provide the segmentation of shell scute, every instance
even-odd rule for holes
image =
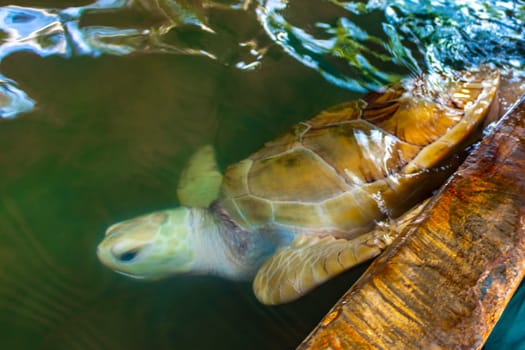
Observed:
[[[367,231],[372,227],[374,220],[379,214],[380,210],[376,202],[370,193],[364,192],[358,189],[344,193],[339,196],[327,200],[320,206],[330,222],[334,232],[339,232],[341,236],[352,237]],[[333,235],[338,237],[338,234]]]
[[[499,83],[499,72],[483,71],[459,76],[454,81],[415,79],[410,86],[397,85],[379,93],[371,94],[362,99],[342,104],[324,111],[307,121],[300,123],[288,133],[266,144],[264,148],[251,156],[249,162],[228,168],[223,185],[222,199],[234,219],[241,217],[242,225],[283,225],[296,226],[298,231],[311,230],[312,234],[329,231],[336,236],[354,237],[370,229],[376,221],[386,217],[395,217],[422,199],[438,186],[451,172],[449,164],[457,161],[450,155],[464,146],[467,139],[476,132],[491,109]]]
[[[366,101],[361,99],[342,103],[327,109],[321,112],[306,122],[306,123],[310,125],[312,129],[321,128],[332,125],[336,125],[360,118],[362,113],[362,109],[367,105]]]
[[[234,200],[238,208],[250,208],[250,210],[243,211],[244,216],[244,220],[251,225],[256,226],[261,225],[267,222],[269,218],[273,218],[273,208],[272,203],[268,200],[251,196],[245,196]]]
[[[411,100],[405,99],[399,103],[394,113],[387,118],[383,118],[380,120],[370,120],[378,127],[396,136],[400,139],[408,143],[415,145],[424,146],[433,142],[446,133],[448,129],[457,123],[463,117],[463,111],[446,107],[424,99],[417,99]]]
[[[249,194],[248,179],[248,173],[254,162],[250,159],[246,159],[228,167],[224,175],[221,188],[221,197],[237,197]]]
[[[250,158],[254,161],[271,157],[277,154],[283,153],[293,148],[297,144],[298,140],[297,134],[293,130],[284,134],[272,141],[265,143],[264,147],[250,156]]]
[[[325,198],[331,197],[347,190],[347,186],[343,180],[333,171],[329,165],[319,160],[318,156],[312,152],[301,147],[299,147],[290,151],[270,158],[262,159],[254,163],[248,175],[248,180],[251,194],[260,197],[276,201],[316,202]]]
[[[346,182],[352,185],[358,185],[374,181],[383,178],[392,172],[397,171],[413,158],[420,151],[420,147],[405,143],[393,135],[363,120],[356,120],[350,123],[333,126],[325,129],[313,130],[304,137],[303,145],[318,155],[325,161],[333,167],[336,172],[345,178]]]
[[[311,203],[289,202],[274,202],[275,214],[275,221],[285,225],[295,226],[303,228],[317,228],[329,225],[324,216],[322,211],[318,210],[317,206]]]

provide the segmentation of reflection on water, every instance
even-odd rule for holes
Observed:
[[[34,8],[11,5],[0,7],[0,78],[0,115],[7,119],[26,111],[22,117],[0,121],[0,326],[0,345],[7,349],[140,349],[152,348],[289,349],[296,346],[361,271],[352,271],[296,303],[271,309],[257,303],[248,284],[227,282],[211,278],[185,277],[149,284],[125,279],[101,267],[94,253],[107,225],[149,211],[176,206],[175,191],[182,166],[193,151],[203,144],[214,143],[222,166],[240,160],[296,122],[328,106],[357,96],[349,90],[375,87],[407,73],[429,69],[443,70],[481,61],[519,68],[523,67],[523,1],[439,1],[427,2],[403,1],[241,1],[154,0],[100,1],[67,8],[43,0]]]
[[[304,64],[317,70],[330,81],[340,86],[355,90],[374,89],[400,78],[399,72],[408,72],[418,73],[431,70],[446,72],[451,69],[461,69],[485,63],[492,63],[501,67],[521,68],[524,62],[525,52],[524,30],[525,26],[525,3],[521,1],[510,1],[488,0],[483,1],[445,0],[421,1],[400,0],[390,1],[345,1],[333,0],[329,2],[348,11],[341,16],[322,21],[315,10],[297,19],[291,10],[297,2],[281,0],[269,0],[257,9],[259,18],[270,36],[290,54]],[[315,6],[323,6],[322,2],[315,2]]]
[[[125,55],[137,52],[146,53],[166,53],[190,55],[200,55],[215,59],[215,55],[205,49],[188,47],[181,43],[170,43],[165,37],[172,28],[180,26],[195,26],[201,31],[211,34],[216,33],[207,25],[206,8],[214,8],[225,10],[247,9],[245,3],[217,4],[211,1],[147,1],[101,0],[89,5],[59,9],[30,8],[17,6],[0,7],[0,28],[2,32],[0,50],[0,63],[6,56],[19,51],[30,51],[42,57],[56,55],[64,57],[114,55]],[[160,23],[147,28],[120,28],[108,26],[91,25],[83,26],[80,22],[87,16],[111,10],[117,18],[120,11],[142,11],[150,18],[160,18]],[[19,89],[14,81],[0,75],[0,117],[10,118],[34,108],[35,102]]]
[[[205,56],[247,70],[255,69],[267,54],[270,43],[259,34],[229,43],[226,49],[218,49],[216,42],[231,40],[230,28],[224,28],[222,23],[213,22],[214,17],[224,15],[225,11],[255,14],[270,39],[303,64],[317,71],[333,84],[355,91],[378,88],[386,83],[399,80],[404,74],[433,70],[444,72],[490,62],[501,67],[519,68],[523,66],[525,47],[523,36],[525,6],[523,1],[488,0],[475,2],[459,0],[451,1],[377,1],[363,2],[331,0],[329,5],[315,0],[305,6],[301,1],[279,0],[256,1],[166,0],[162,1],[140,0],[100,0],[88,5],[58,9],[41,9],[12,6],[0,7],[0,28],[3,33],[0,48],[0,62],[7,56],[18,51],[31,51],[42,57],[53,55],[68,57],[76,56],[125,55],[133,53],[164,53]],[[33,109],[35,102],[19,89],[14,81],[0,75],[0,117],[9,118]],[[142,13],[152,24],[143,28],[93,25],[80,25],[94,15],[111,12],[114,18],[129,11]],[[328,11],[315,11],[320,7],[326,7]]]

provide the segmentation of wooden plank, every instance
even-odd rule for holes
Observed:
[[[523,98],[505,115],[466,160],[451,179],[429,203],[416,223],[408,228],[383,255],[376,259],[363,275],[324,318],[298,349],[480,349],[525,274],[525,98]]]

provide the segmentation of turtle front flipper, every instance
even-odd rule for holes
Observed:
[[[186,167],[183,171],[177,189],[177,194],[181,205],[195,207],[205,207],[218,197],[220,187],[222,180],[222,174],[219,172],[214,150],[211,145],[205,145],[195,152],[191,157]]]
[[[374,230],[367,234],[362,235],[352,240],[338,239],[332,236],[320,237],[305,235],[300,235],[296,237],[290,246],[280,249],[269,259],[263,265],[259,270],[253,283],[254,293],[261,303],[272,305],[290,302],[300,297],[312,289],[346,270],[378,255],[385,247],[391,243],[392,238],[382,230]]]
[[[262,265],[257,274],[253,283],[253,290],[260,302],[270,305],[280,304],[292,301],[304,295],[314,288],[341,273],[380,254],[398,236],[410,225],[421,218],[420,214],[431,199],[427,199],[416,205],[396,219],[391,219],[377,224],[375,229],[350,240],[336,238],[332,236],[321,237],[303,234],[296,237],[290,246],[280,249]]]

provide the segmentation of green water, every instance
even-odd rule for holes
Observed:
[[[192,151],[203,144],[212,142],[217,148],[223,165],[241,159],[296,121],[334,103],[353,97],[352,93],[332,86],[310,70],[284,55],[274,60],[268,60],[260,70],[248,73],[216,64],[205,58],[157,55],[153,56],[87,58],[40,58],[28,53],[20,53],[9,57],[2,65],[3,73],[17,81],[38,103],[36,111],[0,123],[0,161],[2,172],[0,179],[0,342],[5,349],[171,349],[178,348],[201,349],[286,349],[297,345],[351,282],[347,279],[325,287],[317,293],[289,306],[270,308],[260,305],[253,297],[250,285],[200,277],[180,277],[157,283],[141,283],[116,274],[101,266],[94,253],[106,227],[111,223],[149,211],[177,205],[175,189],[182,166]]]
[[[212,40],[194,28],[178,29],[163,37],[170,42],[210,50],[218,59],[211,59],[205,56],[140,51],[127,55],[79,55],[42,57],[24,49],[6,56],[0,66],[1,73],[15,82],[36,103],[35,108],[14,118],[0,120],[0,347],[9,349],[291,349],[299,343],[364,269],[358,268],[334,280],[297,302],[280,307],[265,307],[255,300],[249,283],[235,283],[211,277],[178,277],[161,282],[145,283],[118,275],[101,266],[95,255],[95,249],[108,225],[146,212],[177,206],[175,191],[180,172],[191,153],[204,144],[211,143],[216,147],[221,166],[240,160],[295,123],[324,108],[361,95],[328,81],[317,71],[306,66],[266,38],[253,13],[222,10],[202,14],[218,34]],[[120,28],[157,26],[158,18],[126,10],[116,17],[110,12],[93,13],[83,19],[83,25],[110,25]],[[238,69],[235,64],[245,58],[236,44],[255,37],[267,51],[255,70]],[[15,5],[65,8],[61,1],[18,1]],[[331,5],[318,16],[340,16],[341,8]],[[296,23],[308,23],[300,10],[290,19]],[[391,67],[395,74],[405,74],[407,69]],[[87,5],[88,1],[77,1],[74,5]]]

